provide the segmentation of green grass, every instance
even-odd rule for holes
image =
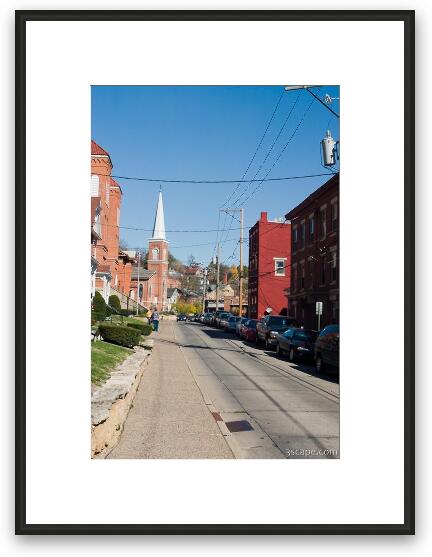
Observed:
[[[142,323],[145,322],[142,318],[129,317],[114,315],[112,316],[111,317],[111,323],[122,324],[122,322],[125,326],[127,323],[136,322]]]
[[[133,350],[102,341],[91,342],[91,382],[95,384],[100,384],[104,382],[109,378],[111,369],[113,369],[132,353],[133,353]]]

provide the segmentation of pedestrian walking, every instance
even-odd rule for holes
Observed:
[[[146,319],[147,317],[148,324],[151,324],[152,316],[152,311],[149,309],[146,314]]]
[[[159,316],[159,312],[155,309],[152,314],[151,319],[153,324],[154,332],[158,332],[159,322],[160,317]]]

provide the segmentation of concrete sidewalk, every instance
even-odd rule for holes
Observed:
[[[218,459],[234,457],[203,399],[202,395],[188,367],[174,335],[174,323],[169,321],[161,321],[159,333],[152,335],[155,340],[151,362],[145,371],[124,427],[119,443],[108,456],[109,459],[202,458],[211,458]]]

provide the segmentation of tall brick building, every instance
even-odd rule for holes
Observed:
[[[119,233],[122,192],[120,185],[111,177],[113,165],[108,152],[92,140],[91,145],[91,216],[92,242],[91,265],[91,293],[93,298],[95,291],[99,290],[107,302],[112,290],[116,294],[126,293],[129,291],[132,266],[131,259],[119,249]]]
[[[288,305],[286,289],[290,287],[291,239],[291,224],[286,222],[268,220],[266,212],[261,212],[260,220],[249,230],[249,266],[248,289],[248,313],[250,318],[262,318],[267,308],[271,308],[274,315],[286,314]]]
[[[339,174],[336,174],[286,215],[286,219],[291,220],[292,239],[291,244],[291,260],[292,264],[291,283],[289,291],[289,313],[294,316],[307,328],[317,328],[318,320],[316,314],[316,302],[323,302],[323,313],[320,324],[321,328],[327,324],[339,322]]]

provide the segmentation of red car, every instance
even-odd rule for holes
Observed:
[[[256,343],[257,341],[257,334],[256,327],[258,320],[256,319],[250,319],[244,324],[242,329],[241,330],[241,336],[247,341]]]

